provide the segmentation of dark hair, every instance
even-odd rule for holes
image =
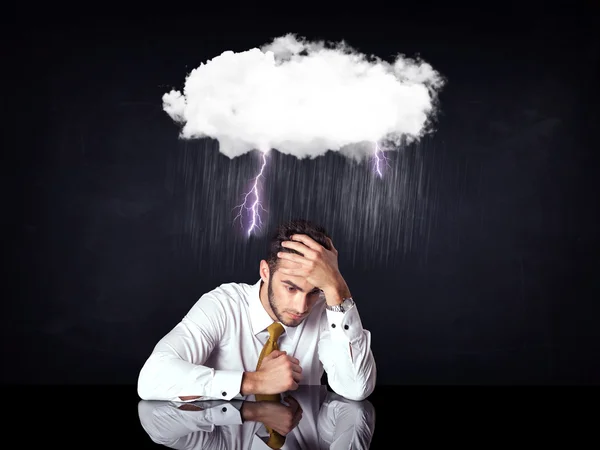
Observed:
[[[325,229],[325,228],[310,221],[302,219],[295,219],[279,225],[276,229],[269,243],[266,260],[269,266],[271,277],[276,270],[278,261],[277,253],[280,252],[300,253],[295,250],[284,247],[280,244],[284,241],[288,241],[292,235],[299,234],[304,234],[310,237],[325,248],[331,251],[331,247],[327,239],[330,238]]]

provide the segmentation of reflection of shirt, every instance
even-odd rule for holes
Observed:
[[[180,396],[202,396],[201,400],[239,398],[243,371],[255,371],[259,355],[268,337],[267,327],[273,322],[260,301],[259,292],[261,281],[253,285],[233,283],[224,284],[201,297],[182,320],[165,336],[160,340],[141,370],[138,381],[138,393],[142,399],[178,401]],[[363,328],[356,306],[345,312],[333,312],[326,309],[324,299],[320,299],[306,319],[297,327],[287,327],[279,340],[279,349],[299,359],[303,372],[302,384],[320,385],[324,369],[332,390],[350,399],[361,400],[371,394],[375,385],[376,368],[371,349],[371,334]]]
[[[179,402],[153,401],[141,401],[138,406],[138,410],[142,426],[154,442],[178,450],[215,450],[224,449],[265,450],[269,449],[264,440],[267,435],[264,425],[258,422],[242,422],[240,411],[242,400],[197,402],[193,404],[204,409],[199,411],[182,410],[178,408],[185,403]],[[366,400],[358,402],[348,400],[334,393],[328,392],[323,385],[319,392],[314,391],[318,387],[302,388],[295,392],[290,393],[298,402],[303,411],[303,415],[297,427],[288,434],[283,449],[295,450],[344,449],[368,449],[374,432],[375,414],[372,404]]]

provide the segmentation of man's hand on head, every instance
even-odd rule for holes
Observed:
[[[323,291],[328,304],[340,304],[344,298],[350,297],[350,293],[347,285],[338,268],[338,252],[331,239],[327,238],[331,247],[330,251],[307,235],[298,234],[290,236],[290,240],[282,242],[282,246],[296,251],[302,254],[280,252],[276,255],[282,260],[277,269],[283,274],[305,278],[307,282]]]

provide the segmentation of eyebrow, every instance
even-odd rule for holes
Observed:
[[[282,280],[282,282],[287,284],[297,289],[301,292],[305,292],[305,291],[291,281],[289,280]],[[316,287],[312,289],[311,292],[315,292],[320,291],[320,289]]]

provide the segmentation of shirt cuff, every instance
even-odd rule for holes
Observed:
[[[237,401],[227,403],[208,409],[205,416],[207,421],[213,425],[217,426],[234,425],[238,425],[242,424],[242,419],[240,411],[241,402]]]
[[[228,400],[230,400],[240,394],[243,374],[243,371],[221,370],[215,370],[213,379],[211,384],[210,395],[214,398]]]
[[[363,327],[356,305],[345,312],[338,312],[325,309],[331,337],[335,341],[340,341],[353,343],[363,337]]]

